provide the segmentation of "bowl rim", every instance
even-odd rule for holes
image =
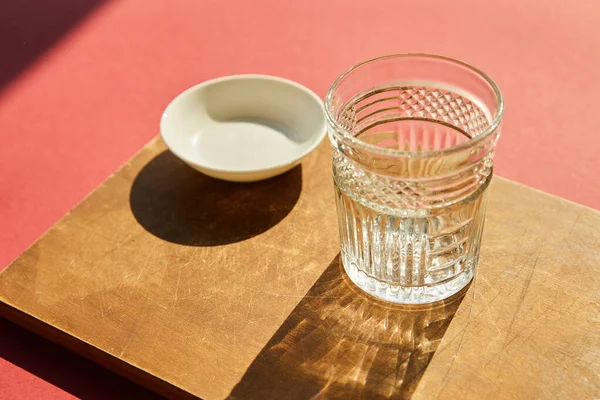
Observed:
[[[327,125],[323,100],[315,93],[310,89],[299,83],[285,78],[263,74],[237,74],[235,75],[229,75],[207,80],[190,87],[181,92],[170,101],[161,114],[160,125],[160,136],[172,153],[185,162],[199,168],[220,173],[243,174],[253,174],[280,169],[296,164],[317,148],[327,134]],[[247,169],[229,169],[205,165],[196,159],[192,159],[181,154],[173,145],[168,138],[173,135],[173,132],[167,134],[166,123],[169,111],[173,109],[176,102],[189,94],[226,81],[235,81],[238,80],[258,80],[278,82],[292,87],[309,95],[319,107],[321,113],[322,129],[316,134],[310,137],[309,142],[313,142],[308,147],[297,156],[288,160],[288,161],[263,168]]]

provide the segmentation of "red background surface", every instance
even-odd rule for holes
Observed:
[[[506,118],[496,158],[497,174],[600,210],[600,179],[598,175],[600,108],[600,79],[596,79],[600,61],[600,3],[595,1],[515,0],[484,2],[477,0],[434,1],[268,0],[241,1],[159,0],[22,0],[0,2],[0,265],[1,270],[157,133],[160,114],[171,98],[184,89],[208,78],[237,73],[260,73],[276,75],[298,81],[322,96],[338,74],[356,62],[383,54],[414,51],[438,53],[463,59],[487,71],[497,82],[506,96]],[[0,399],[154,397],[142,389],[0,319]]]

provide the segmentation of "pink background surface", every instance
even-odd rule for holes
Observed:
[[[600,209],[600,179],[598,175],[600,108],[600,79],[596,79],[600,60],[600,2],[589,1],[507,0],[486,3],[479,0],[427,1],[257,0],[253,1],[145,0],[104,1],[100,0],[24,0],[0,4],[0,270],[9,263],[157,133],[160,114],[171,98],[187,87],[207,79],[234,73],[265,73],[296,80],[323,96],[336,75],[355,63],[382,54],[417,51],[438,53],[460,58],[485,70],[496,80],[506,97],[506,114],[503,133],[496,155],[497,174],[594,208]],[[0,320],[0,399],[153,397],[141,389],[10,324]]]

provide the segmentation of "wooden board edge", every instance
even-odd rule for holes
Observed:
[[[532,191],[538,194],[558,200],[569,204],[573,206],[579,207],[593,212],[600,213],[600,210],[591,207],[565,198],[545,191],[513,180],[507,178],[499,175],[495,175],[494,178],[495,180],[499,180],[505,183],[518,187],[522,189],[527,189]]]
[[[117,168],[72,206],[71,209],[61,216],[53,223],[49,227],[18,255],[4,266],[0,266],[0,275],[5,271],[21,257],[25,253],[29,250],[41,240],[61,222],[66,217],[76,208],[78,207],[97,191],[102,185],[118,173],[124,168],[131,163],[132,160],[138,156],[148,148],[154,146],[159,142],[163,142],[160,135],[155,135],[133,154],[124,162],[120,164]]]
[[[0,318],[4,317],[9,321],[50,341],[111,371],[139,385],[167,398],[198,400],[198,397],[133,365],[126,362],[85,342],[14,307],[0,299]]]

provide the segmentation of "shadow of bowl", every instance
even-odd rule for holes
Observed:
[[[130,194],[130,207],[136,219],[145,230],[162,239],[174,243],[191,246],[218,246],[242,241],[262,233],[273,227],[289,214],[298,200],[302,189],[302,168],[298,166],[286,173],[268,180],[252,183],[231,183],[211,178],[196,171],[177,158],[170,151],[165,151],[154,158],[142,169],[133,182]]]

